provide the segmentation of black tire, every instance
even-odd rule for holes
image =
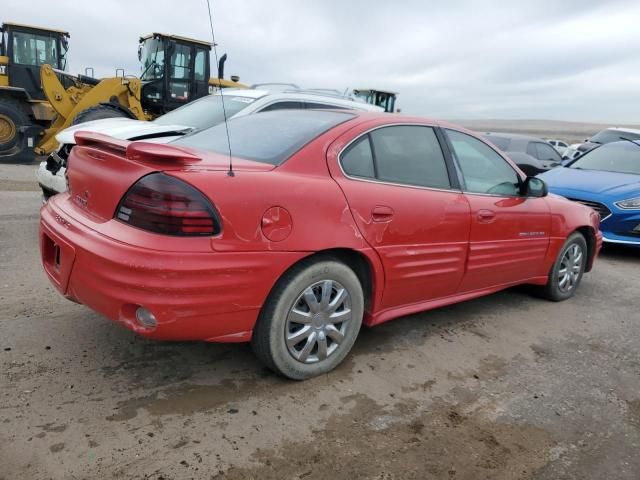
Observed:
[[[348,266],[336,260],[324,258],[304,261],[292,268],[275,285],[263,307],[253,332],[252,345],[255,354],[264,364],[277,373],[294,380],[302,380],[324,374],[332,370],[342,362],[352,348],[361,327],[364,310],[364,299],[362,287],[356,274]],[[290,321],[290,316],[297,317],[298,308],[303,309],[309,305],[308,315],[309,323],[296,330],[294,326],[299,323]],[[348,295],[347,300],[331,313],[322,312],[323,305],[330,307],[339,300],[340,289],[344,289]],[[306,328],[312,333],[300,340],[299,344],[287,345],[286,336],[293,337]],[[313,342],[308,339],[315,340],[316,345],[309,351],[305,362],[293,356]],[[315,304],[318,309],[315,314],[303,293],[311,288],[316,296]],[[325,325],[336,315],[349,315],[350,310],[350,318],[341,323],[335,322],[333,331]],[[321,295],[323,291],[330,292],[325,304]],[[334,341],[335,330],[340,330],[339,341]],[[332,287],[325,290],[325,284]],[[305,346],[297,349],[303,342]],[[321,343],[325,346],[322,350]]]
[[[0,98],[0,155],[9,153],[17,148],[20,149],[23,143],[20,127],[30,125],[31,123],[28,117],[20,106],[19,102],[12,98]],[[18,154],[19,150],[11,153]]]
[[[548,282],[540,291],[541,295],[547,299],[555,302],[566,300],[574,295],[580,283],[586,267],[588,259],[588,250],[586,240],[582,234],[576,232],[569,236],[561,249],[555,262],[549,274]],[[570,250],[574,248],[580,249],[581,255],[579,265],[566,258],[567,255],[571,256]],[[570,273],[575,273],[575,275],[566,281],[569,285],[569,289],[566,282],[564,286],[561,283],[561,270],[564,266]],[[580,270],[577,272],[571,272],[571,269],[566,266],[568,261],[569,267],[574,266]]]
[[[132,116],[121,109],[115,106],[104,104],[94,106],[86,109],[77,114],[70,125],[76,125],[95,120],[111,118],[132,118]]]

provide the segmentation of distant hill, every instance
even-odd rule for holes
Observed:
[[[462,120],[451,120],[452,123],[457,124],[474,131],[481,132],[493,131],[494,132],[505,132],[527,134],[534,136],[546,138],[558,138],[573,143],[582,142],[586,138],[591,136],[601,130],[610,127],[626,127],[640,129],[640,125],[601,124],[595,123],[587,123],[547,120],[523,120],[486,119]]]

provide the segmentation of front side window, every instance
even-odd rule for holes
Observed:
[[[55,68],[59,68],[57,42],[56,38],[48,36],[22,32],[14,32],[13,37],[13,63],[25,65],[38,66],[49,64]]]
[[[519,196],[519,189],[520,179],[515,170],[501,156],[485,143],[469,135],[452,130],[446,130],[448,136],[464,179],[466,192],[507,196]]]

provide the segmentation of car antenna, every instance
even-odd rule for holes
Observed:
[[[233,170],[232,159],[232,155],[229,131],[228,126],[228,122],[224,100],[224,95],[221,86],[219,85],[220,89],[220,93],[226,134],[229,152],[229,169],[227,173],[228,176],[232,177],[236,176]],[[210,0],[206,0],[207,4],[212,38],[213,48],[216,63],[219,67],[219,61],[216,46],[213,22]],[[220,75],[220,69],[218,75],[218,79],[221,80]]]

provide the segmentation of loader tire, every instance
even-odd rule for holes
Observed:
[[[28,149],[25,144],[25,127],[31,127],[32,125],[28,116],[22,109],[19,102],[12,98],[0,98],[0,163],[29,163],[33,158],[32,148]]]
[[[8,98],[0,98],[0,152],[11,150],[15,145],[20,143],[20,127],[29,124],[29,120],[15,100]]]
[[[134,118],[132,115],[128,114],[120,108],[118,107],[106,104],[101,104],[86,109],[77,114],[70,125],[76,125],[95,120],[111,118]]]

